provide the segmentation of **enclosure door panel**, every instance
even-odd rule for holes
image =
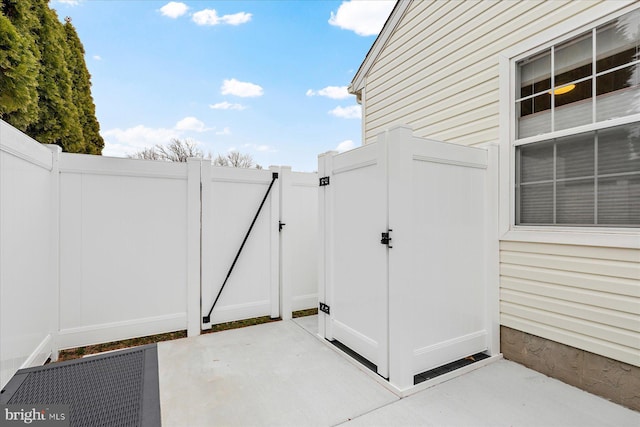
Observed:
[[[481,165],[463,162],[454,154],[438,162],[413,160],[413,220],[415,237],[413,255],[415,290],[412,303],[417,325],[432,325],[425,328],[416,328],[414,344],[414,372],[419,373],[485,350],[487,345],[485,318],[485,202],[485,170]]]
[[[354,150],[348,154],[353,156],[352,164],[361,166],[350,170],[340,169],[332,178],[331,184],[334,198],[332,218],[333,228],[333,274],[331,286],[331,328],[333,337],[378,366],[378,372],[386,372],[387,358],[387,268],[387,247],[380,244],[381,232],[385,231],[387,219],[385,171],[383,166],[379,161],[362,167],[363,161],[355,156],[367,153],[363,151]]]

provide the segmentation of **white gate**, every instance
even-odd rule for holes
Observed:
[[[274,172],[267,170],[212,167],[203,167],[202,172],[202,304],[203,318],[211,315],[210,322],[203,321],[202,328],[210,328],[211,324],[262,316],[279,317],[279,190],[273,188],[266,194],[274,178]],[[255,217],[255,223],[238,257],[238,252]],[[256,217],[257,210],[264,198],[264,202],[260,214]],[[220,295],[214,310],[210,310],[219,293]],[[224,283],[224,291],[220,293]]]
[[[324,290],[324,304],[330,307],[330,316],[320,316],[320,329],[325,331],[325,338],[337,340],[376,365],[378,374],[388,377],[387,292],[387,276],[388,256],[386,247],[379,245],[380,232],[387,229],[386,157],[383,144],[372,144],[335,156],[329,154],[321,157],[320,176],[328,177],[329,181],[320,192],[320,205],[325,207],[320,214],[321,222],[324,217],[324,233],[321,227],[320,240],[326,239],[325,255],[328,286]],[[323,298],[323,289],[319,289],[319,297]]]
[[[337,340],[376,365],[377,372],[401,390],[413,386],[414,375],[480,352],[499,353],[497,311],[490,301],[497,298],[497,277],[493,277],[498,253],[494,250],[497,237],[497,206],[494,198],[497,184],[489,170],[489,159],[496,151],[461,146],[413,137],[410,127],[397,127],[379,137],[377,142],[342,154],[329,153],[320,157],[319,175],[330,184],[320,191],[321,250],[320,301],[328,307],[320,317],[320,334],[330,340]]]

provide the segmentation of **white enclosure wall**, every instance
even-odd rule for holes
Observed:
[[[62,153],[60,164],[60,327],[59,346],[64,348],[147,335],[186,328],[187,294],[187,164],[109,158]]]
[[[0,345],[0,386],[4,386],[17,369],[44,363],[51,353],[53,337],[57,329],[57,257],[55,241],[57,236],[57,185],[52,178],[57,172],[57,159],[59,148],[48,149],[0,120],[0,335],[2,339]]]
[[[494,146],[488,150],[443,143],[414,137],[409,127],[397,127],[380,135],[376,142],[342,154],[327,154],[320,157],[319,174],[329,177],[329,185],[321,189],[320,206],[322,239],[320,286],[320,302],[329,305],[329,315],[321,314],[319,331],[326,339],[336,339],[376,365],[377,371],[400,391],[413,387],[414,375],[480,352],[499,354],[498,315],[498,288],[496,166],[497,150]],[[391,239],[386,246],[381,240],[387,230]]]

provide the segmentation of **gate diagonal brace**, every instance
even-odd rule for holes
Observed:
[[[202,317],[203,323],[210,323],[213,310],[218,301],[227,282],[237,262],[244,247],[253,228],[266,201],[269,195],[275,181],[279,176],[277,172],[272,172],[272,180],[267,190],[257,211],[249,228],[239,249],[233,262],[221,287],[207,315]]]

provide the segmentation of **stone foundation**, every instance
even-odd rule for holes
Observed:
[[[634,410],[640,411],[640,367],[631,365],[523,332],[503,326],[501,326],[501,351],[505,358],[516,362],[549,376]]]

